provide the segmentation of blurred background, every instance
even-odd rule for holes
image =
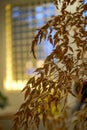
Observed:
[[[0,130],[8,130],[12,127],[13,121],[12,122],[14,113],[18,110],[18,109],[20,105],[23,101],[23,93],[21,93],[21,92],[30,76],[32,76],[34,69],[43,65],[43,61],[47,55],[49,55],[53,48],[49,43],[47,40],[43,41],[42,42],[36,49],[37,60],[33,58],[33,54],[32,56],[31,51],[32,40],[37,33],[39,28],[41,27],[48,21],[51,16],[55,16],[56,12],[56,8],[52,2],[52,0],[0,0],[1,4],[0,5]],[[55,32],[53,29],[52,34],[52,36]]]
[[[41,44],[38,43],[38,45],[36,48],[36,52],[37,60],[35,59],[34,58],[31,52],[31,47],[34,36],[38,33],[38,29],[42,27],[51,17],[55,16],[57,12],[56,8],[53,4],[54,0],[0,0],[0,51],[0,130],[10,130],[12,126],[13,122],[13,116],[17,111],[24,98],[24,94],[20,92],[24,87],[29,78],[34,75],[33,71],[38,67],[41,67],[43,64],[45,58],[52,52],[53,48],[51,44],[46,40],[44,42],[43,39]],[[52,30],[51,36],[55,34],[55,30]],[[82,14],[86,16],[87,16],[87,11],[86,11]],[[74,10],[74,7],[70,8],[71,11]],[[42,130],[43,128],[41,123],[40,128]],[[87,0],[84,0],[86,4]]]

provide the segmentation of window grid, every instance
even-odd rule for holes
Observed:
[[[55,6],[51,3],[49,3],[49,0],[45,0],[44,3],[40,0],[39,2],[35,2],[34,4],[26,4],[22,6],[21,5],[17,5],[13,6],[9,5],[6,6],[6,44],[7,45],[6,50],[6,71],[6,75],[5,88],[8,90],[19,90],[23,88],[26,81],[35,69],[37,67],[43,64],[43,60],[45,57],[44,49],[44,45],[42,42],[41,46],[36,48],[38,58],[38,62],[34,59],[32,54],[31,53],[31,47],[32,41],[36,33],[36,29],[41,27],[42,26],[47,22],[50,17],[56,14],[56,10]],[[48,14],[47,12],[48,10]],[[46,52],[46,49],[45,50]],[[47,51],[48,53],[48,50]]]
[[[30,54],[31,49],[31,45],[33,37],[35,36],[36,30],[38,28],[39,28],[46,23],[49,18],[50,17],[54,15],[55,15],[55,9],[54,5],[50,3],[45,3],[47,4],[35,5],[31,5],[31,7],[28,6],[30,5],[23,6],[13,7],[12,12],[12,32],[13,40],[12,38],[13,43],[12,45],[13,51],[12,49],[13,57],[13,67],[14,79],[18,80],[23,79],[23,80],[25,79],[25,75],[26,71],[24,65],[25,67],[26,62],[28,62],[30,60],[32,62],[33,57],[31,53]],[[39,60],[43,60],[45,56],[44,53],[43,46],[42,46],[38,48],[38,56]],[[37,67],[36,64],[33,64],[32,67]],[[48,10],[48,14],[47,12]],[[18,67],[19,66],[21,67]]]

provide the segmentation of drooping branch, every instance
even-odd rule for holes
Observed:
[[[59,10],[59,4],[61,4],[60,14],[59,15],[54,17],[50,20],[40,29],[39,29],[37,34],[32,42],[32,52],[35,58],[36,58],[35,51],[35,47],[38,45],[38,41],[41,45],[42,40],[46,40],[45,39],[49,40],[50,44],[52,44],[54,48],[51,54],[45,59],[43,67],[35,69],[36,74],[35,76],[30,78],[25,87],[23,90],[25,93],[24,103],[21,105],[18,111],[15,115],[15,120],[14,118],[15,123],[13,129],[15,130],[19,129],[20,126],[22,126],[27,130],[29,126],[29,128],[34,129],[39,126],[40,120],[41,118],[45,126],[48,121],[49,123],[49,117],[53,117],[56,113],[58,115],[62,109],[63,108],[66,112],[65,105],[67,102],[67,98],[69,94],[76,96],[74,92],[72,90],[72,85],[73,77],[76,76],[80,79],[81,79],[85,76],[87,76],[87,59],[85,58],[85,54],[87,51],[86,47],[87,43],[86,37],[87,33],[84,29],[86,22],[86,18],[83,17],[83,11],[86,9],[87,5],[83,5],[83,2],[80,0],[78,0],[79,4],[75,7],[77,7],[75,12],[68,11],[67,8],[69,6],[75,4],[76,0],[65,0],[61,2],[61,0],[59,0],[55,3]],[[53,37],[52,34],[51,34],[54,29],[55,33]],[[62,99],[64,103],[60,106]],[[62,115],[60,115],[60,120],[62,117]],[[65,116],[68,118],[66,115]]]

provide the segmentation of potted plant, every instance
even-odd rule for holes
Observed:
[[[8,100],[6,96],[1,92],[0,93],[0,108],[3,109],[7,106],[8,102]]]
[[[67,100],[69,96],[70,95],[75,96],[76,99],[80,99],[79,100],[81,104],[82,94],[82,89],[84,82],[84,78],[86,78],[87,76],[87,33],[85,29],[85,28],[87,21],[87,17],[84,16],[84,12],[86,11],[87,7],[87,2],[82,0],[56,0],[55,4],[58,10],[58,15],[54,17],[51,18],[43,27],[39,29],[38,34],[37,34],[32,42],[32,52],[35,58],[36,58],[35,52],[34,48],[43,40],[48,39],[53,46],[54,48],[52,52],[49,56],[47,56],[42,67],[38,68],[35,70],[36,74],[32,77],[30,78],[25,87],[23,90],[25,92],[25,96],[24,101],[20,107],[17,113],[15,114],[13,130],[19,130],[21,126],[22,127],[26,130],[30,128],[32,130],[38,128],[40,123],[40,120],[42,120],[44,126],[49,130],[82,130],[86,130],[87,124],[87,111],[86,106],[82,109],[71,115],[69,114],[70,106],[67,107]],[[77,93],[76,93],[72,90],[73,86],[72,83],[74,82],[75,84],[75,88]],[[76,5],[74,11],[70,10],[71,6],[73,6]],[[56,30],[54,36],[52,36],[52,30]],[[86,99],[87,92],[86,91],[85,98]]]
[[[8,99],[0,90],[0,109],[4,109],[8,104]],[[2,130],[2,125],[0,123],[0,130]]]

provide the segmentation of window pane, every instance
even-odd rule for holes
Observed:
[[[87,0],[84,0],[84,4],[87,4]]]
[[[13,79],[15,83],[18,82],[23,81],[28,77],[26,76],[31,75],[37,66],[42,64],[42,62],[47,55],[49,55],[49,54],[52,50],[53,49],[51,44],[48,41],[41,43],[41,45],[37,47],[37,53],[38,61],[35,61],[32,54],[31,53],[31,47],[32,41],[34,37],[37,32],[36,29],[37,29],[43,26],[46,22],[51,16],[55,15],[56,11],[53,4],[49,3],[42,4],[42,3],[37,4],[33,5],[28,4],[30,5],[17,6],[13,6],[11,9],[12,13],[10,13],[11,15],[11,21],[10,25],[12,29],[12,42],[11,44],[12,50],[7,50],[10,52],[12,51],[12,66],[11,70],[12,74],[12,81]],[[46,46],[45,44],[46,42]],[[8,24],[7,25],[8,27]]]
[[[14,79],[19,80],[20,80],[22,76],[22,79],[26,79],[25,78],[26,69],[21,68],[27,65],[24,64],[30,60],[32,61],[33,58],[30,52],[31,48],[32,39],[34,36],[36,32],[35,29],[40,27],[44,25],[46,21],[44,20],[54,15],[55,15],[55,9],[53,4],[48,3],[48,4],[41,5],[34,7],[33,6],[29,8],[29,6],[25,6],[13,7],[12,12],[12,29],[13,35],[12,33],[13,39],[13,44],[12,42],[13,50],[13,64],[14,68],[13,71],[14,75]],[[39,59],[39,60],[43,60],[47,55],[49,55],[52,50],[53,49],[51,44],[50,43],[46,41],[46,46],[43,42],[39,48],[38,46],[37,55]],[[32,72],[32,68],[30,71],[30,69],[26,72],[30,74]],[[34,65],[32,65],[32,67],[37,67]],[[17,68],[20,67],[20,69]]]

